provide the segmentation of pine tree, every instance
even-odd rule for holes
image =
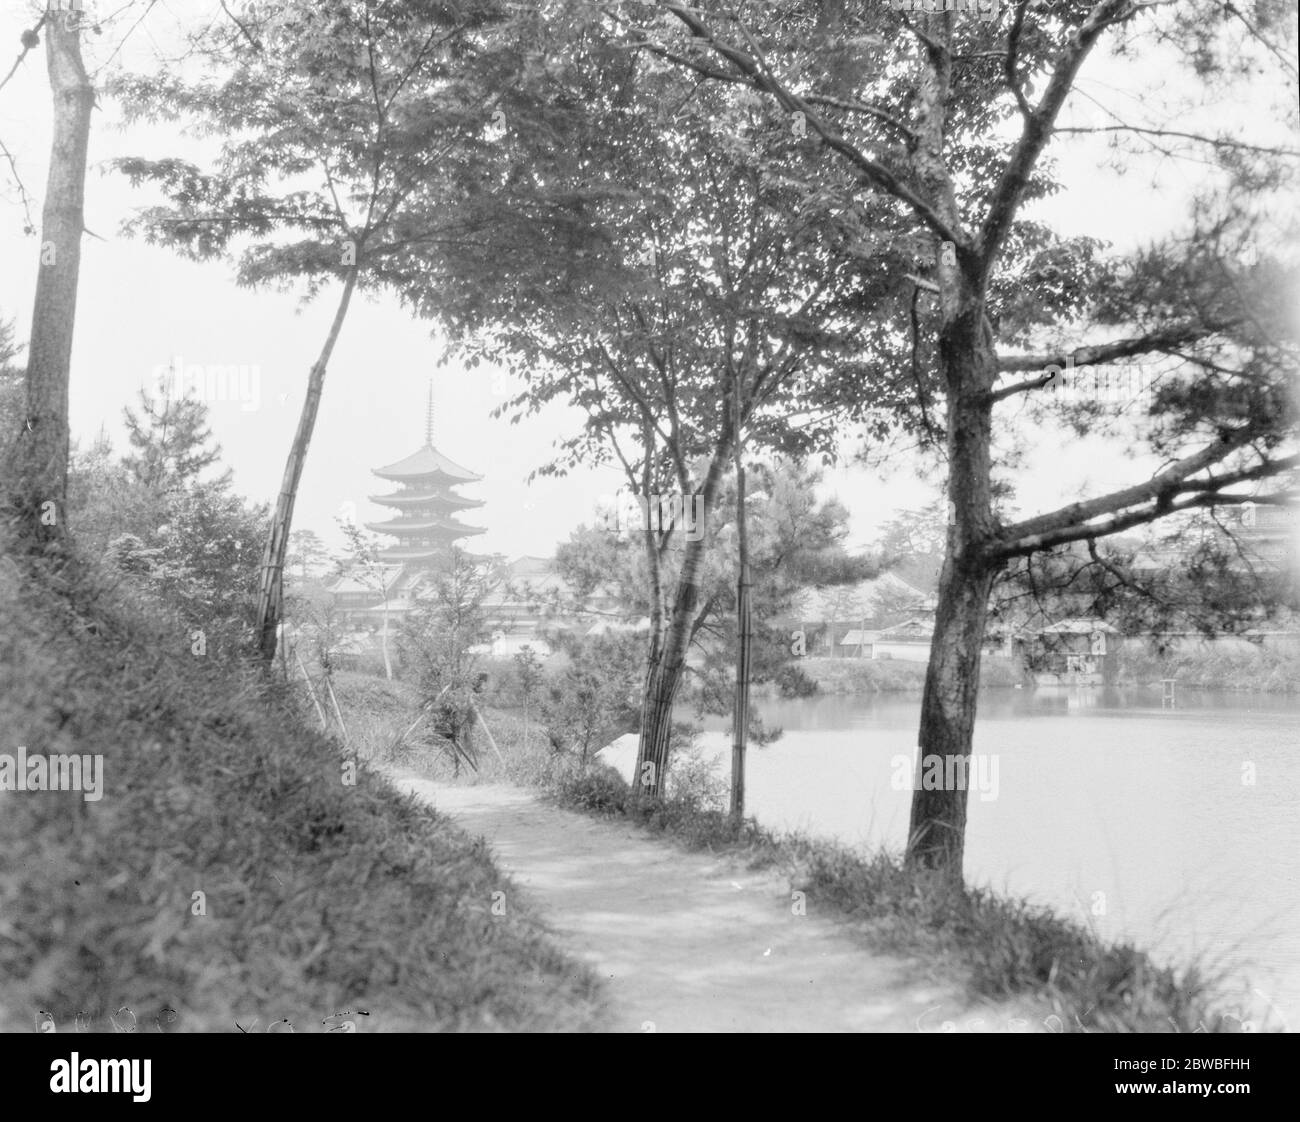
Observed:
[[[166,392],[157,400],[143,387],[140,391],[140,414],[128,407],[123,411],[130,443],[135,452],[123,458],[124,464],[136,482],[157,491],[168,492],[183,489],[205,471],[220,460],[221,448],[214,442],[207,424],[208,407],[190,394],[176,399]],[[231,481],[228,469],[214,480],[205,481],[205,485],[223,491]]]

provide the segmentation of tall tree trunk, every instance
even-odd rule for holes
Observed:
[[[701,490],[701,534],[693,541],[686,541],[683,561],[662,643],[657,651],[652,649],[646,677],[646,691],[633,785],[639,795],[652,799],[660,797],[667,770],[672,727],[672,710],[683,677],[686,655],[695,630],[709,517],[721,472],[729,451],[728,444],[722,443],[715,450]],[[683,495],[683,503],[693,501],[693,496]]]
[[[283,573],[296,496],[316,420],[327,366],[342,328],[358,278],[359,266],[354,265],[347,274],[343,290],[330,330],[317,360],[311,369],[307,391],[294,440],[288,458],[264,553],[257,611],[257,649],[268,668],[274,659],[278,630],[283,610]]]
[[[908,859],[915,864],[944,871],[956,881],[961,878],[967,801],[966,782],[946,784],[947,777],[968,777],[978,690],[981,650],[993,573],[988,569],[949,559],[941,574],[934,633],[922,700],[916,780],[911,806]],[[939,757],[943,769],[930,769],[929,774],[944,776],[945,785],[935,789],[923,789],[922,778],[927,758]],[[960,758],[950,767],[949,757]]]
[[[661,645],[657,651],[652,650],[647,676],[646,694],[634,781],[634,785],[641,796],[655,798],[660,797],[667,768],[672,726],[672,712],[683,674],[699,598],[699,584],[704,552],[702,539],[687,544],[681,573]]]
[[[736,405],[737,418],[735,450],[738,569],[737,576],[737,649],[731,768],[730,802],[729,809],[732,820],[738,824],[744,817],[745,791],[745,763],[749,717],[751,649],[752,645],[750,596],[751,592],[746,507],[746,484],[743,460],[743,441],[740,435],[740,405],[739,382],[737,378]]]
[[[991,388],[996,375],[992,339],[984,316],[982,295],[963,276],[951,246],[945,245],[939,258],[942,316],[939,338],[939,367],[947,388],[947,422],[949,514],[946,555],[940,578],[934,630],[922,702],[915,787],[912,800],[907,855],[908,863],[939,870],[957,883],[961,881],[970,758],[988,599],[997,567],[988,561],[984,548],[995,533],[990,482],[992,411]],[[927,758],[939,757],[945,782],[937,789],[925,790],[920,780]]]
[[[737,460],[737,479],[738,576],[737,589],[737,652],[731,771],[730,815],[735,822],[743,821],[745,800],[745,765],[749,719],[752,638],[751,619],[751,588],[745,505],[745,482],[743,465]]]
[[[95,96],[81,56],[79,24],[53,13],[45,22],[47,67],[53,102],[53,138],[42,217],[40,256],[26,374],[26,421],[12,445],[8,502],[25,537],[41,543],[64,534],[69,444],[69,376],[78,289],[81,242],[84,229],[85,176],[91,117]]]

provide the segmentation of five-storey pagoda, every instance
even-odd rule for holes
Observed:
[[[461,539],[483,533],[485,529],[462,524],[453,515],[458,511],[481,506],[482,501],[465,498],[454,492],[456,486],[480,481],[483,477],[456,464],[434,448],[432,388],[430,389],[425,445],[416,452],[392,464],[372,470],[376,476],[396,484],[398,489],[388,494],[369,497],[373,502],[394,509],[396,516],[386,521],[366,524],[369,530],[397,538],[399,544],[380,553],[381,561],[402,566],[401,587],[410,588],[416,575],[447,568],[453,545]]]

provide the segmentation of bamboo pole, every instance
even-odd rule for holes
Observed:
[[[304,678],[308,691],[320,718],[323,730],[328,730],[328,721],[324,711],[318,700],[309,675],[300,655],[295,648],[294,654]]]
[[[347,747],[349,742],[349,735],[333,690],[328,675],[327,675],[324,680],[337,718],[344,737],[344,746]]]
[[[504,767],[505,761],[492,733],[477,706],[471,701],[470,706],[484,731],[492,748],[498,759]]]

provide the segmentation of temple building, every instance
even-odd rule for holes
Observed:
[[[371,501],[394,511],[390,519],[365,524],[368,530],[397,539],[395,544],[379,552],[383,573],[355,574],[342,578],[333,589],[336,605],[343,614],[357,622],[381,620],[386,610],[395,620],[413,608],[417,590],[432,575],[449,567],[453,548],[460,540],[486,532],[481,528],[459,522],[456,513],[481,506],[483,502],[457,494],[455,487],[480,481],[483,477],[458,465],[433,446],[433,401],[430,387],[425,443],[417,451],[394,463],[373,470],[373,474],[395,487],[387,493],[369,496]],[[473,554],[467,554],[473,560],[483,560]]]
[[[463,497],[452,490],[455,486],[480,481],[483,477],[455,464],[432,446],[431,412],[425,445],[414,453],[395,463],[373,470],[373,474],[396,485],[397,489],[388,494],[368,496],[372,502],[394,509],[395,516],[385,521],[365,524],[371,531],[397,538],[399,544],[380,553],[383,562],[402,565],[412,573],[445,568],[454,544],[461,539],[485,532],[482,528],[464,525],[454,517],[456,512],[481,506],[481,501]]]

